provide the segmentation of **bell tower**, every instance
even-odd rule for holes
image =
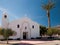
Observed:
[[[2,28],[3,28],[7,29],[8,27],[9,22],[8,21],[8,14],[5,12],[3,12],[2,19]]]

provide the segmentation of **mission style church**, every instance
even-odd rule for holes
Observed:
[[[3,13],[2,20],[2,28],[6,28],[5,29],[9,28],[16,32],[16,35],[11,36],[8,38],[17,39],[17,38],[24,39],[28,39],[35,38],[40,36],[40,33],[39,24],[33,21],[27,17],[26,16],[20,19],[14,20],[10,22],[9,22],[7,13]]]

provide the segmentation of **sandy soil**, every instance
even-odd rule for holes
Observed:
[[[49,41],[45,41],[33,40],[18,40],[20,41],[16,40],[11,40],[10,39],[9,44],[6,44],[6,41],[0,41],[0,45],[13,45],[11,44],[22,45],[60,45],[60,40],[55,40]]]

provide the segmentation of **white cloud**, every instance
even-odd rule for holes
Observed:
[[[16,15],[12,13],[12,12],[5,8],[0,7],[0,12],[1,12],[0,16],[1,14],[0,18],[1,16],[0,20],[0,24],[1,26],[2,15],[5,11],[8,15],[9,21],[20,18]]]
[[[10,12],[10,11],[5,8],[0,7],[0,10],[3,14],[5,12],[10,16],[17,19],[19,17],[15,15],[11,13]]]
[[[7,9],[0,7],[0,11],[3,11],[1,12],[7,11]]]

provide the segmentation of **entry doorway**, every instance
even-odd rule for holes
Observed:
[[[28,33],[27,32],[23,32],[23,39],[27,39],[28,35]]]

